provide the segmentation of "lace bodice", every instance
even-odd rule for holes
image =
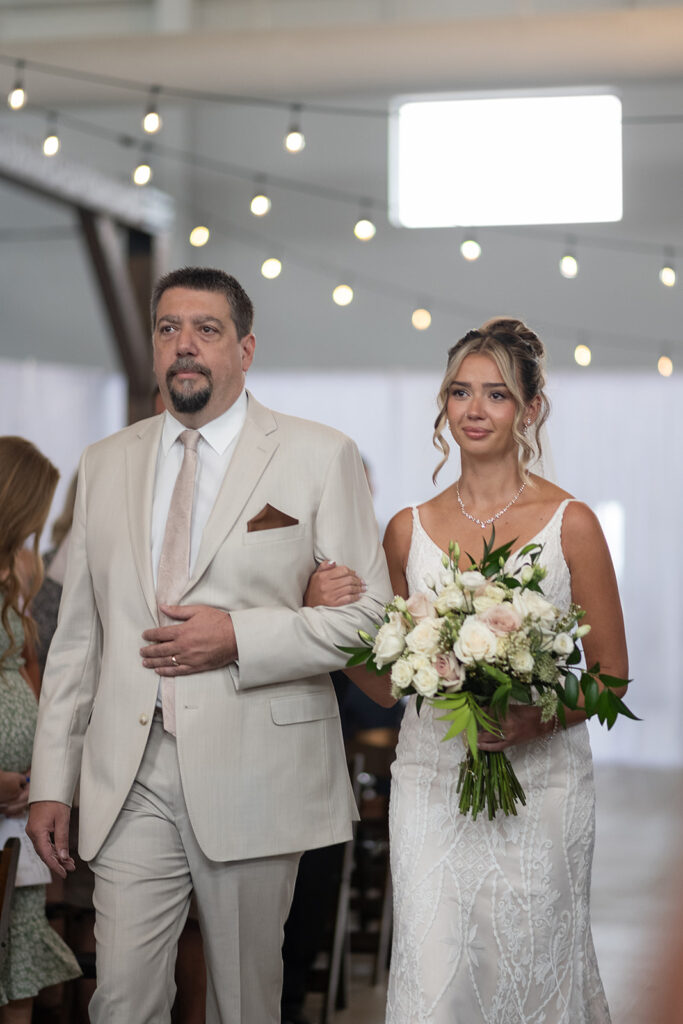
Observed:
[[[541,543],[543,547],[539,562],[548,571],[542,585],[544,596],[557,607],[563,609],[568,608],[571,601],[571,584],[569,570],[564,557],[561,540],[562,522],[565,510],[571,499],[565,499],[557,508],[549,520],[528,543]],[[428,591],[423,579],[428,572],[437,579],[441,568],[442,551],[423,528],[417,507],[412,506],[413,530],[406,571],[409,592]],[[513,552],[508,562],[509,567],[521,565],[523,561],[517,552]]]
[[[473,819],[459,814],[456,784],[464,747],[460,738],[442,743],[447,726],[425,701],[419,715],[412,697],[403,719],[394,766],[390,810],[391,851],[394,892],[394,934],[386,1024],[609,1024],[609,1015],[593,949],[589,911],[590,877],[594,837],[594,795],[590,747],[585,722],[550,737],[508,748],[507,752],[527,797],[517,816]],[[571,579],[561,546],[562,519],[568,502],[564,500],[533,540],[544,545],[539,561],[547,570],[542,592],[560,609],[571,603]],[[413,509],[413,530],[407,566],[408,591],[426,590],[424,575],[440,576],[442,552],[422,527],[417,509]]]

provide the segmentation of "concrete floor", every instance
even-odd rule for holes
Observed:
[[[612,765],[596,765],[597,830],[592,889],[592,912],[593,934],[602,976],[612,1014],[612,1024],[647,1024],[647,1014],[642,1008],[648,1004],[648,995],[656,984],[661,927],[673,894],[668,879],[683,857],[682,815],[683,773]],[[350,1007],[334,1016],[334,1024],[384,1024],[384,986],[373,988],[368,983],[368,966],[359,955],[354,957]],[[307,1008],[315,1022],[318,1006],[313,1000]]]

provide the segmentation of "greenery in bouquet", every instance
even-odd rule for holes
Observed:
[[[505,753],[480,751],[476,742],[479,729],[503,736],[499,723],[506,717],[510,702],[540,707],[542,723],[555,719],[566,728],[566,709],[581,709],[611,729],[619,714],[636,718],[615,691],[628,682],[601,672],[599,665],[581,669],[580,640],[591,628],[580,623],[586,612],[573,603],[567,611],[559,610],[544,597],[541,584],[546,571],[539,563],[542,545],[532,543],[523,548],[509,565],[514,540],[496,549],[494,528],[478,564],[469,554],[470,568],[461,571],[459,546],[452,541],[443,557],[440,581],[425,576],[426,592],[417,592],[407,599],[397,596],[385,607],[384,621],[374,637],[360,631],[361,647],[340,648],[350,655],[347,667],[363,664],[378,674],[391,673],[392,695],[398,699],[416,693],[418,714],[424,700],[440,711],[448,725],[444,741],[464,733],[467,749],[459,773],[460,812],[475,817],[485,809],[490,820],[499,811],[516,815],[518,802],[525,803],[525,794]]]

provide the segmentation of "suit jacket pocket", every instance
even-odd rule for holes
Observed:
[[[335,692],[331,689],[323,691],[271,698],[270,704],[272,720],[277,725],[287,725],[301,722],[312,721],[336,717],[338,713],[338,707]]]
[[[288,541],[296,541],[305,535],[307,528],[307,523],[301,523],[299,524],[285,527],[245,532],[242,537],[243,543],[247,545],[265,545],[270,543]]]

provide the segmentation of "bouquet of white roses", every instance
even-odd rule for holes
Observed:
[[[567,611],[558,610],[543,595],[541,585],[546,570],[537,562],[543,545],[529,544],[519,552],[516,569],[507,567],[513,542],[494,549],[495,533],[493,529],[481,560],[461,572],[459,545],[450,543],[439,582],[426,576],[427,592],[417,592],[407,600],[397,595],[385,608],[385,619],[374,638],[361,630],[362,647],[340,648],[350,655],[348,666],[363,664],[380,674],[391,671],[393,697],[417,694],[418,713],[424,699],[443,712],[442,719],[450,723],[444,741],[465,732],[468,746],[459,774],[460,811],[475,817],[485,807],[491,820],[499,808],[506,814],[517,814],[516,802],[525,803],[525,794],[504,752],[479,752],[476,733],[482,729],[502,736],[498,722],[505,717],[510,700],[540,707],[542,723],[555,717],[566,727],[565,708],[585,710],[587,717],[597,716],[610,729],[620,714],[636,718],[613,690],[625,685],[627,681],[600,672],[599,664],[587,669],[578,668],[581,658],[578,642],[591,627],[579,624],[586,612],[573,603]]]

